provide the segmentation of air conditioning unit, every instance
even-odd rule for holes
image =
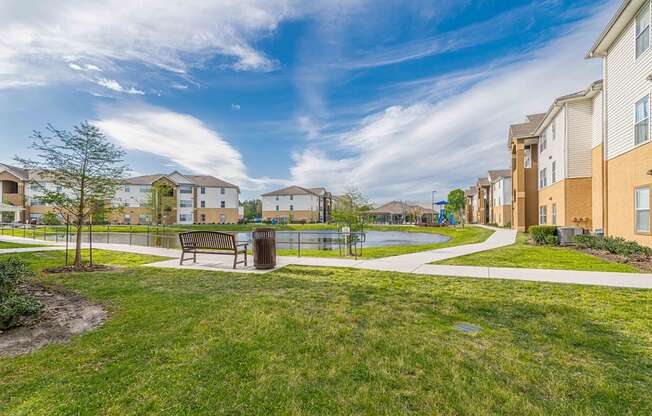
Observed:
[[[584,229],[577,227],[558,227],[558,234],[561,245],[570,245],[574,244],[574,238],[575,236],[584,234]]]

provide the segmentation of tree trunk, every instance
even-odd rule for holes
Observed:
[[[76,239],[75,259],[74,264],[77,269],[81,266],[81,259],[82,261],[81,251],[82,229],[82,225],[78,223],[77,222]]]

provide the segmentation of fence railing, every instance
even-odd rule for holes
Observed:
[[[148,246],[167,248],[179,248],[178,233],[192,230],[170,226],[88,225],[82,228],[81,238],[83,242]],[[303,251],[311,249],[322,250],[338,250],[340,256],[348,256],[361,257],[366,235],[363,231],[346,233],[334,231],[276,231],[276,242],[277,248],[282,249],[296,250],[298,257]],[[5,235],[45,241],[62,242],[67,241],[72,244],[76,241],[77,235],[73,226],[59,225],[38,225],[11,223],[0,223],[0,236]],[[251,243],[251,231],[222,231],[236,235],[238,242],[246,242]]]

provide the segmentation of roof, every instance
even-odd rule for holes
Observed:
[[[614,15],[586,55],[587,59],[604,56],[613,43],[626,27],[631,20],[635,17],[640,9],[646,2],[646,0],[624,0]]]
[[[28,180],[29,178],[29,171],[26,169],[2,163],[0,163],[0,170],[4,171],[5,170],[22,180]]]
[[[539,113],[526,116],[527,120],[525,123],[514,124],[510,126],[508,138],[508,147],[511,147],[513,139],[528,138],[535,137],[534,132],[544,118],[547,113]]]
[[[471,197],[477,193],[477,190],[475,188],[471,187],[470,188],[464,191],[465,192],[465,196],[470,197]]]
[[[512,173],[511,169],[506,169],[504,170],[492,170],[488,171],[488,179],[493,182],[494,181],[500,178],[511,178],[512,174]]]
[[[322,190],[325,191],[325,188],[306,188],[298,186],[293,185],[288,187],[260,195],[264,197],[267,196],[298,195],[314,195],[319,196]]]
[[[535,131],[535,135],[540,135],[545,127],[547,127],[551,121],[557,114],[565,103],[575,100],[593,98],[598,92],[602,91],[603,85],[603,80],[599,80],[592,83],[587,89],[556,98],[546,114],[537,127]]]
[[[237,186],[218,178],[208,175],[183,175],[177,172],[174,172],[170,174],[156,174],[139,176],[125,179],[123,183],[135,185],[150,185],[158,180],[162,178],[166,178],[175,173],[183,176],[191,181],[195,185],[203,187],[215,187],[234,188],[239,189]]]
[[[489,180],[486,178],[478,178],[477,186],[489,186],[490,184]]]
[[[377,208],[368,211],[368,213],[373,214],[383,214],[400,215],[407,214],[414,211],[418,211],[422,214],[427,213],[432,213],[432,209],[422,207],[418,205],[404,202],[396,201],[391,201]]]

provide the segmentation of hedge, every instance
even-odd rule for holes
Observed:
[[[624,256],[629,258],[642,256],[647,257],[652,256],[652,249],[641,245],[634,241],[630,241],[620,237],[601,237],[593,235],[579,235],[574,238],[575,244],[580,248],[586,248],[604,251],[614,254]]]
[[[538,245],[557,245],[559,242],[559,238],[557,235],[557,226],[529,226],[529,232],[531,236],[533,241]]]

